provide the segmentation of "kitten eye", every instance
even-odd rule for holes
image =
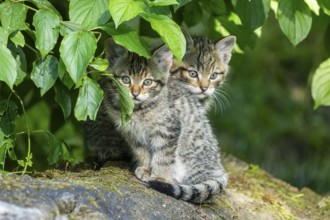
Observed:
[[[152,79],[145,79],[143,82],[144,87],[145,86],[149,86],[152,85],[153,81]]]
[[[188,73],[188,75],[192,78],[198,78],[198,73],[197,72],[193,70],[189,70]]]
[[[210,75],[210,79],[213,80],[217,78],[219,74],[220,73],[214,72]]]
[[[131,81],[130,77],[126,76],[122,76],[121,79],[121,81],[125,84],[129,84]]]

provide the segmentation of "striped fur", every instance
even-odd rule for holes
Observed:
[[[131,96],[135,103],[134,111],[131,119],[125,126],[121,126],[119,99],[116,88],[108,78],[103,78],[100,83],[105,93],[105,98],[102,104],[103,108],[101,113],[114,130],[113,134],[119,134],[129,146],[137,162],[134,172],[137,178],[148,183],[150,187],[179,199],[191,202],[198,203],[207,201],[223,191],[227,184],[227,175],[220,161],[220,155],[217,141],[213,133],[206,115],[206,109],[195,94],[189,91],[182,80],[173,76],[169,77],[172,63],[172,55],[167,48],[163,47],[154,52],[152,57],[148,60],[129,52],[124,48],[111,41],[107,55],[110,62],[110,71],[121,83],[129,88]],[[153,85],[145,88],[142,83],[147,79],[153,79]],[[135,97],[133,92],[140,94]],[[110,132],[105,130],[103,134]]]
[[[171,76],[181,80],[182,86],[186,86],[188,92],[196,95],[207,109],[209,109],[215,101],[221,102],[227,100],[221,100],[221,98],[225,98],[218,89],[223,85],[227,77],[229,69],[228,64],[231,58],[231,53],[237,38],[234,36],[230,36],[226,37],[221,40],[214,42],[204,37],[197,37],[191,38],[189,34],[184,31],[187,43],[187,51],[181,63],[175,59],[171,68]],[[188,73],[196,71],[197,77],[193,77]],[[212,79],[212,73],[216,77]]]

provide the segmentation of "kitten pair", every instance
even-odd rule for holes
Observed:
[[[187,36],[187,51],[181,63],[177,62],[168,48],[164,46],[155,51],[150,59],[146,59],[128,51],[123,47],[116,44],[111,39],[108,43],[106,53],[110,63],[109,68],[115,78],[123,85],[128,87],[135,106],[131,120],[125,126],[121,126],[121,119],[118,93],[115,86],[108,77],[101,78],[100,84],[104,91],[105,97],[95,122],[88,121],[84,126],[87,146],[98,152],[98,157],[101,162],[118,157],[125,153],[128,145],[137,162],[136,168],[134,172],[137,178],[148,183],[150,187],[179,199],[196,203],[207,201],[224,189],[227,184],[227,175],[220,161],[220,155],[217,141],[213,133],[206,115],[209,106],[208,102],[215,89],[223,83],[228,71],[228,64],[236,38],[230,35],[215,44],[209,40],[202,38],[191,39]],[[121,137],[125,139],[117,143],[113,143]]]

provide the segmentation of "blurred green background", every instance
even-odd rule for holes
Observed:
[[[248,163],[255,164],[297,187],[309,187],[319,193],[324,194],[330,192],[330,107],[324,107],[314,110],[310,87],[312,73],[318,65],[330,55],[329,47],[330,39],[329,16],[313,17],[313,27],[307,39],[294,48],[281,31],[272,11],[263,27],[260,39],[256,40],[246,40],[244,35],[238,36],[241,42],[246,41],[242,49],[245,53],[235,53],[230,64],[232,68],[227,84],[221,89],[223,95],[222,104],[218,103],[217,107],[210,111],[210,118],[215,132],[219,140],[222,152],[232,154]],[[47,156],[53,149],[49,148],[49,137],[39,130],[51,131],[57,138],[62,139],[67,143],[76,159],[75,163],[83,162],[86,155],[84,151],[81,123],[76,121],[72,115],[66,122],[59,107],[54,100],[54,90],[47,92],[41,101],[39,91],[31,80],[27,80],[16,90],[23,100],[27,112],[26,116],[32,133],[32,147],[34,168],[38,170],[48,168]],[[206,16],[201,23],[198,16],[186,17],[192,7],[187,6],[184,12],[181,8],[176,14],[175,20],[180,24],[182,20],[190,20],[191,32],[197,35],[205,35],[218,40],[221,35],[205,27],[205,23],[212,27]],[[27,130],[21,108],[19,107],[20,116],[15,122],[17,135],[15,148],[18,158],[25,158],[27,145],[26,135],[19,132]],[[140,25],[140,33],[150,36],[154,36],[147,24],[134,21],[130,25]],[[51,1],[57,9],[67,10],[67,4]],[[6,88],[1,88],[0,99],[5,99],[11,92]],[[8,161],[6,165],[7,170],[13,170],[18,164]],[[77,96],[78,91],[74,90],[71,96]],[[103,47],[100,42],[98,54]],[[33,67],[29,63],[28,70]],[[250,34],[245,37],[250,38]]]
[[[314,20],[312,30],[307,39],[294,48],[282,33],[272,13],[263,28],[262,34],[254,49],[247,49],[244,54],[234,56],[231,63],[231,75],[226,85],[223,89],[230,104],[225,104],[224,112],[214,110],[210,114],[212,123],[219,140],[223,152],[230,153],[247,162],[258,165],[278,177],[298,187],[309,187],[320,193],[326,193],[330,191],[330,107],[322,107],[313,111],[313,102],[310,89],[312,72],[328,55],[330,51],[326,51],[324,42],[330,43],[330,37],[324,36],[323,24],[324,20]]]

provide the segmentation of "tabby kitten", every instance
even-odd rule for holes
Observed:
[[[189,93],[179,80],[171,77],[167,85],[173,55],[167,48],[162,47],[154,52],[152,57],[149,61],[130,52],[110,40],[108,53],[110,64],[110,69],[115,77],[125,86],[129,88],[131,96],[135,103],[135,108],[131,119],[125,126],[121,126],[121,121],[119,103],[119,97],[111,81],[107,78],[103,79],[101,85],[107,91],[104,102],[108,109],[106,113],[129,144],[137,161],[137,167],[134,172],[137,178],[148,183],[153,188],[179,199],[197,203],[208,200],[223,190],[227,183],[227,175],[224,170],[219,159],[218,144],[206,116],[206,110],[197,98]]]
[[[217,95],[222,95],[215,90],[221,87],[225,81],[229,69],[228,64],[231,58],[231,53],[236,41],[236,36],[228,36],[214,43],[214,42],[204,37],[196,37],[192,38],[183,28],[183,32],[186,38],[187,44],[187,50],[181,63],[174,59],[174,61],[171,70],[172,77],[176,78],[182,82],[182,86],[186,87],[188,92],[197,96],[208,110],[216,100],[220,101],[222,100],[217,98]]]
[[[109,68],[113,75],[121,84],[129,89],[131,97],[135,104],[131,120],[124,126],[121,125],[121,119],[119,101],[119,96],[114,85],[108,77],[101,80],[101,85],[105,92],[104,104],[107,107],[106,112],[107,116],[113,121],[117,129],[129,144],[137,162],[135,171],[134,172],[137,178],[143,181],[147,181],[152,178],[157,174],[163,173],[162,168],[167,168],[167,166],[156,165],[161,161],[162,154],[169,151],[171,153],[176,145],[177,139],[179,135],[179,121],[175,120],[173,116],[173,112],[168,106],[168,89],[166,85],[169,75],[169,71],[172,64],[173,55],[166,47],[162,47],[154,52],[151,58],[148,60],[133,53],[129,52],[123,47],[110,40],[106,51],[107,57],[110,63]]]

